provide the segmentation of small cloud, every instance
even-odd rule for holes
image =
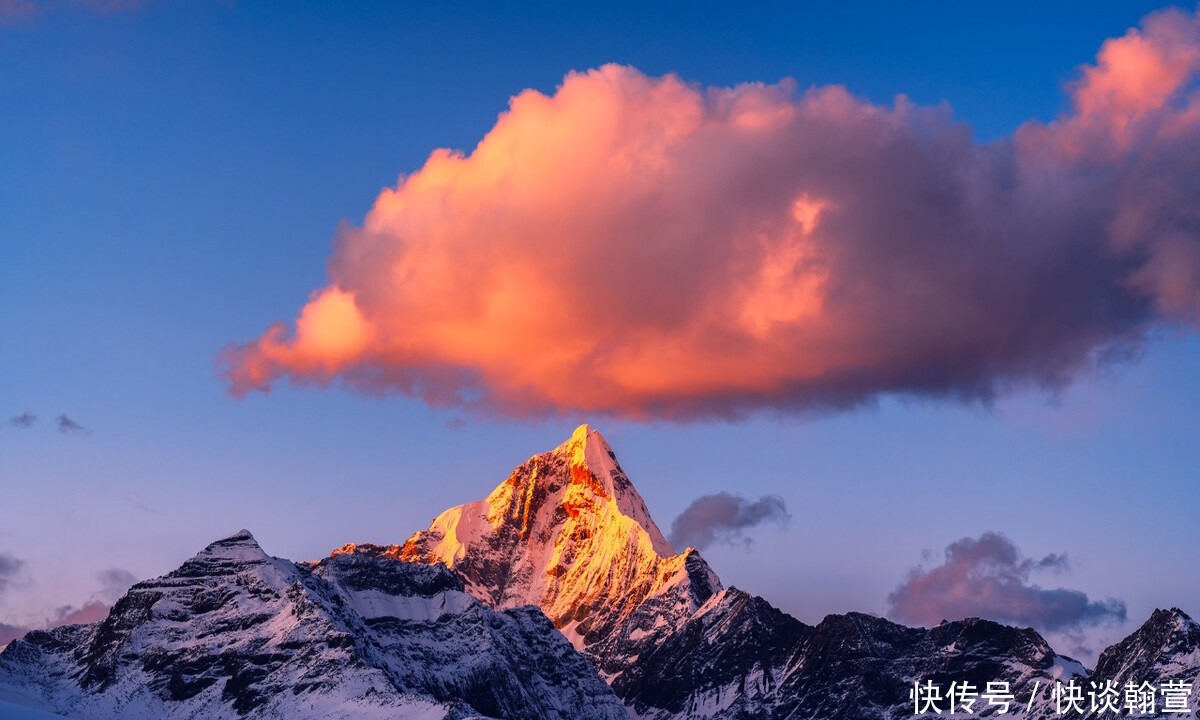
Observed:
[[[37,423],[37,416],[29,412],[25,412],[19,415],[11,417],[8,422],[10,426],[21,429],[28,429]]]
[[[90,624],[102,621],[107,617],[113,605],[136,581],[136,577],[127,570],[120,568],[110,568],[97,573],[96,578],[101,586],[83,606],[66,605],[56,608],[44,622],[36,627],[9,624],[0,622],[0,649],[13,640],[19,639],[32,630],[48,630],[67,625]],[[4,590],[8,576],[16,575],[26,563],[7,554],[0,554],[0,591]]]
[[[0,649],[3,649],[7,644],[24,636],[31,628],[3,623],[0,623]]]
[[[0,553],[0,595],[4,594],[13,583],[13,578],[21,571],[25,564],[23,561],[7,553]],[[0,650],[12,641],[21,637],[30,630],[30,628],[0,622]]]
[[[83,426],[65,414],[60,414],[56,419],[57,428],[60,433],[77,435],[82,436],[91,436],[91,430]]]
[[[764,496],[755,501],[725,492],[697,498],[673,521],[670,534],[670,542],[677,547],[693,547],[700,549],[716,543],[746,547],[752,545],[752,540],[745,534],[747,530],[769,521],[783,526],[790,518],[782,498],[772,495]]]
[[[111,568],[97,573],[97,579],[101,584],[101,590],[96,593],[93,598],[108,604],[115,603],[137,580],[135,576],[127,570],[120,568]]]
[[[962,538],[946,547],[943,564],[933,567],[917,567],[888,598],[889,615],[901,621],[931,626],[945,619],[954,620],[969,617],[982,617],[1006,623],[1033,627],[1043,632],[1068,633],[1086,627],[1124,623],[1127,615],[1125,603],[1116,599],[1092,600],[1080,590],[1061,588],[1048,589],[1031,582],[1031,575],[1036,572],[1064,573],[1070,570],[1066,554],[1052,554],[1038,560],[1023,557],[1015,545],[1002,534],[987,531],[978,538]]]
[[[25,565],[24,561],[7,553],[0,553],[0,594],[3,594],[13,584],[13,579],[21,570]]]
[[[82,607],[68,605],[57,608],[51,618],[46,621],[46,629],[73,624],[88,624],[98,622],[106,618],[112,606],[136,581],[136,577],[124,568],[108,568],[97,573],[96,578],[101,587]]]
[[[95,600],[85,603],[82,607],[64,606],[57,609],[53,618],[47,621],[46,629],[51,629],[65,625],[88,624],[99,622],[106,618],[111,609],[111,605]]]

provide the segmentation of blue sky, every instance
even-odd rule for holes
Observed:
[[[900,93],[925,106],[945,102],[984,140],[1005,136],[1031,117],[1049,121],[1065,109],[1064,86],[1101,46],[1159,6],[1143,2],[831,4],[607,4],[603,6],[433,4],[209,3],[156,2],[118,13],[62,4],[0,27],[0,415],[37,414],[33,428],[0,427],[0,551],[26,561],[16,587],[0,595],[0,621],[33,623],[59,605],[80,604],[96,591],[96,572],[118,566],[142,578],[164,573],[216,537],[247,526],[272,554],[306,560],[348,541],[399,542],[446,507],[483,496],[526,456],[554,447],[582,420],[602,429],[663,527],[697,496],[719,491],[783,497],[793,517],[787,528],[756,530],[754,549],[716,547],[706,552],[720,575],[811,623],[836,610],[883,612],[887,595],[927,551],[991,529],[1005,533],[1030,557],[1065,551],[1074,571],[1037,581],[1127,601],[1131,626],[1162,605],[1200,613],[1200,583],[1192,571],[1200,540],[1194,529],[1200,417],[1200,344],[1192,332],[1162,330],[1137,359],[1083,376],[1058,395],[1023,390],[988,407],[886,397],[873,408],[802,418],[765,415],[741,422],[639,423],[583,417],[542,421],[477,420],[401,397],[366,397],[345,389],[277,386],[270,395],[233,399],[213,370],[222,346],[255,337],[272,321],[289,319],[325,279],[332,238],[340,223],[359,224],[380,189],[418,168],[435,147],[472,149],[517,92],[530,87],[551,93],[567,71],[616,62],[710,86],[794,78],[800,87],[838,83],[871,102],[888,105]],[[63,413],[92,434],[59,433],[53,419]]]

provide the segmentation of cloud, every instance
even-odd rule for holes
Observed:
[[[8,424],[13,427],[23,429],[31,428],[37,421],[37,416],[29,412],[25,412],[20,415],[14,416],[9,419]]]
[[[70,624],[87,624],[103,620],[108,614],[113,604],[124,595],[129,588],[136,582],[136,577],[127,570],[120,568],[110,568],[97,573],[96,578],[101,588],[81,607],[68,605],[57,608],[51,618],[46,621],[46,628],[52,628]]]
[[[0,597],[14,584],[14,579],[24,568],[26,562],[7,553],[0,553]],[[0,622],[0,650],[10,642],[23,636],[30,629],[22,626]]]
[[[735,546],[750,546],[752,541],[745,533],[749,529],[768,522],[784,525],[790,518],[782,498],[772,495],[764,496],[755,501],[725,492],[703,496],[692,502],[672,523],[669,540],[676,548],[693,547],[700,549],[719,543]]]
[[[68,625],[79,624],[91,624],[105,619],[111,609],[111,605],[98,601],[89,601],[80,608],[72,606],[64,606],[57,609],[54,616],[47,624],[47,629]]]
[[[1152,331],[1165,326],[1195,327],[1200,318],[1200,23],[1192,13],[1172,9],[1153,14],[1121,38],[1108,40],[1070,88],[1071,109],[1052,123],[1027,122],[1010,137],[981,144],[947,106],[921,107],[900,96],[892,106],[873,105],[836,86],[799,91],[792,81],[709,88],[616,65],[568,74],[554,94],[521,91],[471,153],[437,149],[420,168],[380,194],[360,227],[344,227],[335,239],[327,286],[314,291],[292,326],[277,322],[256,340],[223,348],[216,365],[234,395],[267,390],[281,381],[322,386],[337,381],[364,392],[414,396],[433,406],[523,418],[582,412],[639,420],[736,418],[757,412],[805,413],[851,408],[890,394],[986,402],[1017,387],[1057,389],[1105,361],[1133,356]]]
[[[0,651],[9,643],[24,636],[31,629],[26,627],[7,624],[0,622]]]
[[[21,638],[27,633],[35,629],[47,630],[66,625],[95,623],[104,620],[110,612],[112,606],[136,581],[136,577],[127,570],[119,568],[110,568],[97,573],[96,578],[101,588],[86,602],[80,607],[69,605],[59,607],[38,627],[8,624],[0,622],[0,648],[13,640]],[[5,575],[15,573],[25,564],[8,555],[0,554],[0,592],[4,590]],[[7,566],[12,568],[6,572]]]
[[[6,592],[12,584],[13,580],[25,565],[24,561],[7,553],[0,553],[0,594]]]
[[[91,435],[91,431],[66,415],[61,413],[56,419],[57,428],[60,433],[87,436]]]
[[[120,568],[111,568],[97,573],[97,579],[101,585],[101,589],[93,598],[109,604],[115,603],[137,580],[135,576],[127,570]]]
[[[48,630],[67,625],[80,624],[90,624],[102,621],[106,618],[111,608],[108,604],[95,600],[86,602],[82,607],[68,606],[63,606],[56,609],[51,617],[38,627],[32,627],[20,625],[13,625],[0,622],[0,649],[10,642],[21,638],[33,630]]]
[[[1067,556],[1051,554],[1039,560],[1022,557],[1013,543],[1000,533],[987,532],[976,538],[963,538],[946,547],[944,564],[929,568],[917,568],[888,598],[889,615],[899,621],[934,626],[942,620],[982,617],[1006,623],[1033,627],[1044,632],[1070,632],[1085,627],[1126,622],[1126,605],[1118,600],[1091,601],[1084,592],[1063,588],[1045,589],[1029,581],[1033,573],[1047,570],[1063,572],[1069,569]]]

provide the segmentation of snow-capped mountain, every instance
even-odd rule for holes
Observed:
[[[415,565],[365,554],[329,558],[311,566],[269,557],[246,531],[214,543],[169,575],[133,586],[102,623],[31,633],[0,654],[0,699],[85,720],[259,718],[405,718],[437,720],[475,717],[614,720],[625,717],[621,703],[535,607],[496,612],[464,592],[460,582],[443,567]]]
[[[556,449],[529,458],[485,499],[448,509],[400,546],[343,546],[337,553],[372,553],[449,567],[471,594],[495,608],[537,604],[572,643],[591,659],[634,717],[661,720],[783,718],[798,720],[910,718],[916,709],[910,693],[915,683],[972,683],[981,693],[988,683],[1005,683],[1014,697],[1005,716],[1039,719],[1057,715],[1049,690],[1054,683],[1092,678],[1080,663],[1056,653],[1037,632],[971,618],[929,629],[911,628],[859,613],[830,616],[811,627],[738,588],[726,588],[695,549],[674,553],[600,432],[584,425]],[[1200,662],[1184,653],[1180,662],[1196,675]],[[995,714],[1002,704],[977,703],[981,714]]]
[[[590,659],[635,716],[659,720],[693,718],[865,718],[911,716],[913,709],[908,693],[914,681],[966,673],[970,680],[1008,681],[1016,692],[1085,671],[1077,662],[1056,655],[1038,634],[982,621],[952,623],[930,630],[908,628],[865,615],[831,616],[812,628],[737,588],[726,588],[695,549],[673,552],[601,433],[583,424],[565,443],[520,465],[486,499],[451,508],[399,546],[343,546],[336,553],[372,553],[449,567],[474,596],[498,609],[534,603]]]
[[[486,499],[451,508],[437,517],[428,529],[415,534],[402,545],[384,547],[347,545],[334,553],[375,552],[413,562],[445,565],[461,578],[468,592],[497,609],[536,604],[571,642],[599,663],[602,673],[610,676],[621,669],[607,664],[613,648],[642,640],[649,642],[681,623],[723,586],[694,548],[676,554],[653,520],[642,499],[600,433],[584,424],[563,444],[549,452],[533,456],[509,475]]]

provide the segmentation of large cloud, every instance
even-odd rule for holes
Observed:
[[[1003,535],[988,532],[977,538],[963,538],[946,547],[944,564],[929,568],[917,568],[888,598],[889,615],[901,621],[933,626],[944,620],[980,617],[1035,628],[1047,632],[1066,631],[1109,623],[1123,623],[1126,619],[1126,605],[1118,600],[1091,601],[1084,592],[1065,588],[1045,589],[1030,582],[1031,575],[1039,571],[1062,571],[1068,568],[1067,556],[1053,554],[1039,560],[1022,557],[1015,545]]]
[[[919,107],[900,97],[892,107],[872,105],[835,86],[799,92],[792,82],[709,89],[615,65],[568,75],[553,96],[524,90],[470,155],[438,149],[418,171],[381,193],[360,228],[347,228],[336,239],[328,286],[315,291],[293,326],[274,324],[258,340],[225,348],[218,363],[234,395],[267,390],[278,380],[322,384],[338,379],[367,392],[402,392],[438,406],[526,416],[573,410],[639,419],[733,417],[764,409],[788,412],[848,407],[891,393],[987,400],[1015,386],[1057,387],[1106,357],[1127,356],[1157,324],[1200,320],[1200,26],[1194,14],[1168,9],[1105,45],[1071,88],[1072,110],[1050,124],[1027,123],[1009,138],[981,145],[947,107]]]

